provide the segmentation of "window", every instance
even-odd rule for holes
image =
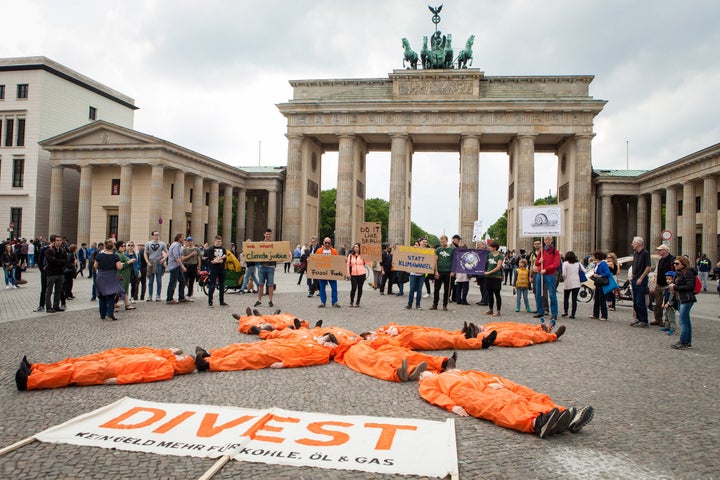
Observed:
[[[118,220],[119,216],[110,214],[108,215],[107,232],[107,238],[113,238],[117,239],[117,237],[119,222]]]
[[[695,213],[701,213],[701,196],[700,198],[699,196],[695,198]]]
[[[89,109],[89,119],[92,120],[96,120],[97,114],[97,109],[94,107],[90,106]]]
[[[24,181],[24,158],[15,158],[13,162],[13,171],[12,182],[13,180],[12,187],[23,187]]]
[[[112,179],[111,183],[112,183],[111,191],[111,195],[119,195],[120,193],[120,179]]]
[[[10,220],[13,224],[13,232],[12,236],[18,238],[22,236],[22,208],[12,207],[10,213]]]
[[[677,201],[677,214],[678,216],[682,216],[683,214],[683,202],[684,201],[681,200]],[[678,252],[680,251],[679,249]]]
[[[205,195],[205,206],[209,206],[209,192],[206,192]],[[206,235],[205,238],[208,238]]]
[[[29,84],[18,84],[17,87],[17,99],[27,99],[28,97]]]
[[[173,199],[174,197],[174,184],[175,183],[171,184],[170,193],[170,199]]]
[[[9,118],[5,120],[6,127],[5,125],[5,140],[4,145],[10,148],[13,144],[12,142],[13,138],[14,124],[14,119]]]
[[[5,85],[0,85],[0,100],[4,100],[5,98]]]
[[[17,128],[16,141],[15,146],[24,146],[25,132],[25,118],[17,118]]]

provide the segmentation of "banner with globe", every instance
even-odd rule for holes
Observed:
[[[463,273],[469,275],[481,275],[485,273],[488,251],[487,249],[469,249],[457,248],[453,250],[452,271],[454,273]]]

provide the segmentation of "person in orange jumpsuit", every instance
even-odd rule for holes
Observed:
[[[272,339],[250,343],[238,343],[207,351],[200,347],[196,347],[196,366],[199,371],[227,371],[254,370],[268,368],[291,368],[312,366],[326,364],[330,361],[333,349],[336,345],[327,336],[310,340],[286,339]]]
[[[262,330],[270,331],[275,330],[281,330],[287,328],[294,328],[296,319],[301,326],[309,327],[308,322],[299,320],[293,314],[282,313],[279,309],[272,315],[261,315],[259,311],[250,309],[250,307],[247,307],[245,316],[238,314],[232,314],[233,317],[239,321],[238,332],[246,334],[253,334],[257,335]]]
[[[331,326],[329,327],[322,327],[322,320],[319,320],[314,328],[310,329],[296,325],[296,328],[292,329],[274,330],[270,331],[264,330],[259,333],[259,337],[264,340],[281,338],[288,339],[300,339],[304,340],[313,339],[317,339],[326,336],[329,341],[338,345],[353,344],[363,340],[361,336],[354,332],[338,327]]]
[[[542,438],[568,430],[573,433],[577,433],[593,418],[593,408],[588,406],[578,410],[573,407],[565,408],[554,403],[549,396],[543,394],[499,376],[479,371],[469,370],[451,370],[438,374],[424,373],[420,376],[419,387],[419,395],[430,403],[461,416],[471,416],[488,420],[500,426],[527,433],[533,433]]]
[[[338,347],[335,353],[334,360],[338,363],[345,365],[357,372],[387,381],[398,382],[417,380],[423,371],[428,370],[435,372],[440,372],[447,368],[454,368],[456,356],[448,357],[433,356],[413,351],[407,348],[387,343],[379,346],[367,341],[362,341],[351,345],[343,345]]]
[[[370,335],[365,338],[374,340],[376,345],[384,343],[389,343],[414,350],[460,350],[485,349],[493,344],[495,336],[490,329],[474,335],[468,335],[468,325],[464,326],[462,330],[447,330],[439,328],[409,325],[399,325],[392,323],[376,329],[374,336]]]
[[[495,346],[506,347],[524,347],[536,344],[556,341],[560,337],[565,333],[566,329],[564,325],[559,327],[553,334],[549,326],[534,324],[530,324],[511,322],[494,322],[483,325],[480,329],[480,333],[493,331],[497,331],[497,337],[494,343]]]
[[[195,371],[195,359],[190,355],[183,354],[179,349],[158,349],[147,347],[139,348],[117,348],[77,358],[68,358],[58,362],[46,364],[39,363],[30,364],[24,356],[16,375],[17,390],[29,390],[57,388],[75,385],[127,384],[168,380],[179,374],[186,374]]]

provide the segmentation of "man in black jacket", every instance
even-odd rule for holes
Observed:
[[[666,274],[669,271],[674,271],[673,263],[674,257],[669,251],[668,246],[663,244],[657,247],[656,250],[660,257],[656,270],[656,286],[653,294],[655,307],[654,310],[654,321],[649,324],[652,325],[659,325],[664,326],[663,317],[662,300],[664,291],[667,287]]]
[[[50,235],[50,247],[45,251],[44,260],[46,267],[46,280],[45,303],[47,313],[52,313],[65,310],[60,306],[63,288],[65,266],[67,261],[67,253],[63,245],[63,240],[61,236],[57,235]],[[54,290],[54,294],[52,306],[50,301]]]

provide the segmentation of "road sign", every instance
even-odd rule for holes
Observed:
[[[667,241],[671,240],[673,237],[673,235],[671,231],[669,230],[663,230],[661,234],[661,236],[662,240]]]

